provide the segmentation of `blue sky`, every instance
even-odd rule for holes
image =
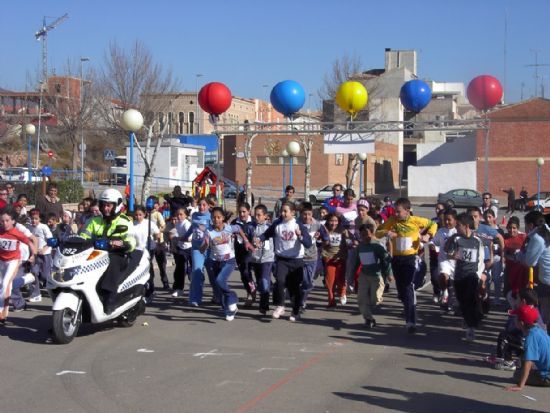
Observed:
[[[434,0],[400,1],[337,0],[283,0],[266,2],[261,0],[148,1],[104,0],[85,1],[69,0],[2,1],[0,17],[0,87],[23,90],[28,77],[36,78],[41,66],[41,44],[34,39],[34,33],[40,28],[43,16],[57,17],[69,13],[69,19],[50,33],[48,39],[49,65],[61,73],[68,59],[78,61],[80,56],[90,57],[90,64],[100,65],[110,41],[116,40],[124,48],[139,38],[152,50],[156,60],[172,70],[180,79],[184,90],[195,90],[195,73],[204,74],[200,82],[219,81],[226,83],[236,96],[265,98],[274,84],[281,80],[292,79],[301,82],[307,93],[316,96],[324,75],[330,68],[333,60],[347,54],[357,54],[361,59],[365,70],[384,66],[384,48],[418,50],[418,75],[427,80],[468,82],[479,74],[491,74],[504,82],[504,33],[505,9],[508,17],[506,101],[519,101],[523,82],[524,99],[534,95],[534,68],[525,66],[535,62],[533,50],[538,50],[538,63],[550,63],[550,0],[466,0],[456,1]],[[550,66],[542,66],[538,68],[550,97]]]

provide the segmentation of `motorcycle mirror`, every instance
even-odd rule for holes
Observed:
[[[146,204],[146,208],[147,212],[151,212],[154,208],[155,200],[151,197],[147,199]]]
[[[48,238],[46,241],[47,245],[50,247],[54,248],[58,247],[59,243],[59,240],[56,238]]]
[[[111,236],[117,234],[123,234],[127,232],[128,230],[128,226],[124,225],[117,225],[115,228],[114,232],[111,235]]]

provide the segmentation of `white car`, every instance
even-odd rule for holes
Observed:
[[[327,185],[317,190],[310,190],[309,200],[312,204],[321,203],[326,199],[332,197],[333,195],[333,190],[332,192],[333,185]],[[343,191],[347,188],[343,187]]]
[[[0,171],[0,179],[3,181],[15,183],[20,183],[29,182],[28,169],[23,167],[10,167],[12,168],[7,168]],[[41,182],[42,179],[39,172],[33,168],[31,170],[31,182]]]

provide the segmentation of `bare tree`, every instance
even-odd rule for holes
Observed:
[[[304,189],[304,197],[305,201],[309,202],[309,197],[311,181],[311,161],[314,139],[311,135],[302,134],[299,138],[300,143],[304,151],[305,158]]]
[[[362,63],[360,57],[355,54],[351,55],[346,52],[342,57],[335,59],[332,63],[331,69],[324,75],[322,87],[318,90],[318,95],[321,101],[326,100],[334,99],[337,90],[340,84],[350,79],[354,75],[360,73],[362,69]]]
[[[170,107],[170,100],[163,95],[176,89],[178,85],[170,70],[165,70],[160,64],[155,62],[152,54],[142,42],[136,40],[134,44],[130,50],[124,50],[114,42],[111,43],[104,59],[104,66],[98,83],[103,100],[101,107],[101,117],[112,134],[121,137],[125,136],[119,121],[120,114],[125,110],[132,108],[139,110],[144,118],[144,126],[145,134],[135,133],[135,143],[145,168],[141,195],[139,199],[142,203],[149,196],[157,153],[169,124],[160,114],[164,114]]]

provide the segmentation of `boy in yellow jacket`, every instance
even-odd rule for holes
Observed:
[[[392,267],[398,293],[398,298],[403,302],[408,333],[412,334],[416,333],[416,295],[413,282],[416,266],[416,258],[421,242],[426,242],[434,236],[437,229],[437,224],[428,219],[410,215],[411,205],[409,198],[399,198],[395,203],[396,216],[392,216],[377,229],[375,237],[381,237],[388,235],[391,240],[393,248]]]

